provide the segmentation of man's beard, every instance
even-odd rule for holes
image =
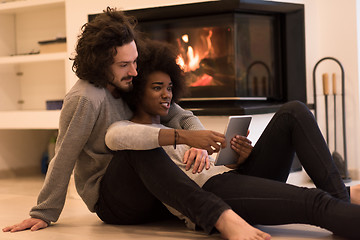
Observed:
[[[109,84],[113,86],[115,89],[115,90],[118,94],[127,93],[133,90],[133,86],[132,82],[127,83],[128,88],[125,89],[120,87],[116,85],[112,82],[109,82]],[[126,77],[121,80],[125,79],[129,79]]]

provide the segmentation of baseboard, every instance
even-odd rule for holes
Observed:
[[[358,169],[350,169],[348,170],[349,174],[349,175],[351,179],[352,180],[360,180],[359,178],[360,174],[360,170]]]

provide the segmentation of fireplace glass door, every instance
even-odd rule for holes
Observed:
[[[218,99],[253,100],[283,99],[279,75],[280,70],[278,46],[281,40],[277,36],[276,17],[272,15],[260,15],[237,13],[215,15],[146,22],[141,22],[139,26],[141,31],[145,32],[150,38],[171,43],[180,48],[178,63],[186,73],[186,79],[190,94],[182,100],[214,100]]]

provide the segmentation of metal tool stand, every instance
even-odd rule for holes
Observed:
[[[324,61],[326,60],[330,60],[334,61],[339,65],[341,72],[341,90],[340,95],[341,93],[342,111],[342,120],[343,140],[344,155],[343,162],[344,166],[343,173],[341,173],[344,182],[348,182],[351,180],[349,176],[348,169],[347,155],[346,138],[346,131],[345,110],[345,83],[344,78],[345,80],[345,74],[344,69],[340,61],[335,58],[331,57],[325,57],[321,59],[315,64],[313,71],[313,84],[314,106],[314,110],[316,120],[317,118],[317,111],[316,90],[316,70],[319,64]],[[335,135],[334,139],[335,143],[335,147],[336,145],[336,130],[334,131]],[[328,126],[328,118],[326,115],[326,123]],[[336,109],[334,109],[334,116],[336,116]],[[325,137],[328,139],[328,136]],[[326,111],[328,111],[327,108]],[[327,144],[329,144],[328,141]]]

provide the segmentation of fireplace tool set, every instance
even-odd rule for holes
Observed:
[[[333,123],[334,129],[333,133],[334,139],[334,150],[332,154],[332,157],[342,177],[345,182],[350,180],[348,171],[347,156],[346,140],[345,113],[345,93],[344,95],[345,84],[344,80],[345,78],[345,74],[344,69],[340,61],[335,58],[331,57],[326,57],[319,60],[316,64],[313,70],[313,83],[314,87],[313,91],[314,97],[314,110],[316,121],[317,117],[318,108],[317,110],[316,87],[316,69],[320,63],[326,60],[331,60],[335,62],[339,65],[341,72],[341,90],[339,93],[337,90],[337,81],[335,72],[332,75],[332,83],[333,107],[333,112],[334,116]],[[326,141],[329,147],[329,106],[328,99],[330,95],[330,91],[329,74],[325,72],[322,76],[322,82],[324,99],[325,109],[326,138]],[[338,95],[341,95],[341,103],[342,125],[343,147],[343,157],[337,150],[337,126],[337,113],[339,112],[337,108],[337,99]]]

